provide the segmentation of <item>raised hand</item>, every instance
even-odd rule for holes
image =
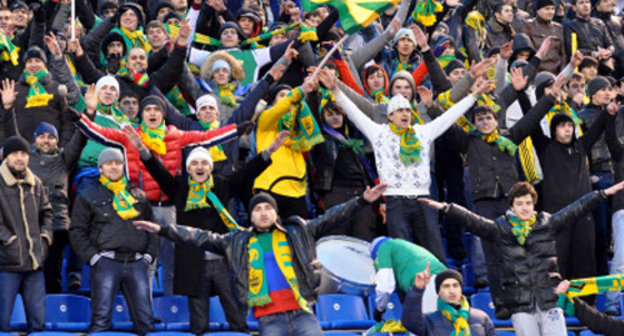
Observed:
[[[579,66],[581,63],[584,57],[584,56],[581,51],[576,51],[572,56],[571,60],[570,61],[571,65],[575,68]]]
[[[292,60],[297,58],[298,56],[298,51],[294,48],[292,48],[294,41],[291,41],[287,48],[287,49],[284,54],[284,58],[289,62],[292,62]]]
[[[416,89],[421,101],[428,108],[430,108],[433,104],[433,91],[424,86],[420,86],[416,88]]]
[[[413,32],[416,39],[418,45],[421,50],[421,51],[425,51],[429,50],[428,39],[428,34],[425,34],[422,30],[419,25],[416,24],[411,26],[411,28]]]
[[[432,208],[435,210],[443,210],[447,205],[447,203],[439,202],[431,199],[425,198],[418,198],[418,202],[419,201]]]
[[[402,21],[398,18],[394,18],[390,23],[389,32],[391,35],[395,35],[397,33],[401,26]]]
[[[562,280],[554,290],[555,294],[564,294],[568,291],[570,284],[571,283],[567,280]]]
[[[227,10],[227,9],[222,0],[207,0],[206,4],[216,10],[214,11],[221,12]]]
[[[524,90],[527,84],[528,80],[528,76],[524,76],[523,73],[522,68],[518,67],[511,69],[510,73],[510,77],[512,85],[516,91],[519,91]]]
[[[91,115],[95,113],[97,108],[98,103],[98,99],[96,91],[96,84],[92,84],[88,86],[84,96],[85,103],[87,108],[87,113]]]
[[[2,81],[2,87],[0,91],[1,96],[3,105],[5,109],[10,109],[13,105],[15,101],[17,96],[17,92],[15,90],[15,80],[6,79]]]
[[[47,48],[50,52],[55,58],[59,56],[61,56],[61,50],[57,40],[56,37],[53,32],[50,32],[50,34],[45,36],[44,38],[44,42]]]
[[[276,139],[267,147],[266,151],[270,154],[272,154],[278,150],[284,143],[288,138],[289,136],[289,132],[287,131],[283,131],[281,132],[280,132]]]
[[[76,56],[76,57],[80,57],[84,54],[84,50],[83,50],[79,40],[77,38],[75,39],[70,39],[69,42],[69,51],[74,52]]]
[[[309,77],[306,77],[303,84],[302,85],[302,90],[305,94],[310,93],[314,91],[318,88],[318,82],[319,82],[318,78],[312,78],[311,76],[307,76]]]
[[[330,73],[327,69],[321,69],[318,76],[322,84],[328,89],[332,91],[336,91],[338,89],[337,84],[337,78]]]
[[[370,186],[367,186],[367,187],[363,194],[363,198],[370,203],[374,202],[375,201],[380,197],[381,197],[383,193],[387,188],[387,184],[379,184],[372,188],[371,190]]]
[[[553,36],[549,36],[547,37],[546,37],[542,43],[542,44],[535,55],[537,57],[541,59],[544,57],[550,48],[552,37]]]
[[[152,233],[158,233],[161,229],[160,225],[157,224],[152,222],[140,220],[136,221],[132,221],[135,228],[139,230],[143,230]]]
[[[269,71],[269,73],[274,80],[274,82],[278,82],[282,77],[284,72],[285,72],[286,68],[283,64],[277,64],[277,63],[273,65]]]
[[[475,99],[479,99],[477,98],[482,94],[489,92],[493,87],[493,82],[487,80],[482,77],[478,77],[474,84],[473,83],[473,87],[476,87],[472,94]]]
[[[146,148],[144,144],[142,142],[140,134],[131,126],[130,125],[126,125],[122,130],[124,134],[127,138],[132,146],[137,150],[141,150]]]
[[[480,62],[475,64],[473,63],[470,68],[469,72],[472,77],[476,79],[486,74],[489,67],[494,65],[496,62],[496,58],[494,57],[489,57],[491,58],[484,59]]]
[[[428,262],[426,267],[425,270],[416,274],[415,279],[414,286],[418,289],[424,289],[429,282],[430,280],[430,262]]]
[[[566,76],[561,76],[556,79],[551,88],[551,94],[556,100],[558,103],[561,99],[562,95],[562,88],[567,80]]]
[[[513,40],[505,44],[501,47],[500,52],[499,54],[501,58],[505,59],[509,59],[512,56],[513,52]]]
[[[613,101],[609,103],[607,107],[607,110],[610,115],[615,116],[619,110],[621,105],[617,102],[615,101]]]
[[[176,43],[180,46],[186,46],[192,29],[190,24],[189,24],[188,20],[185,20],[180,22],[180,29],[178,35],[176,39]]]

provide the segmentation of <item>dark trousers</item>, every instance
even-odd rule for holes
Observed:
[[[450,150],[443,146],[438,146],[436,149],[436,175],[439,191],[439,199],[450,203],[451,202],[467,207],[467,201],[465,196],[464,179],[464,168],[462,159],[457,151]],[[444,235],[446,239],[449,256],[454,259],[465,259],[466,252],[462,237],[462,229],[461,224],[455,221],[444,218]]]
[[[110,330],[112,313],[115,297],[121,288],[129,309],[135,328],[136,333],[143,335],[153,331],[152,304],[151,303],[146,262],[142,260],[122,262],[103,257],[91,268],[90,280],[91,284],[91,299],[92,315],[89,333]]]
[[[609,232],[611,220],[611,208],[610,204],[611,198],[602,202],[593,212],[594,218],[596,222],[595,231],[596,231],[595,242],[595,250],[597,275],[605,275],[609,274],[608,265],[608,258],[607,253],[611,241]],[[614,185],[614,176],[609,172],[605,173],[595,173],[601,179],[596,183],[592,185],[593,190],[602,190]]]
[[[420,202],[414,197],[386,196],[386,202],[387,224],[389,236],[395,238],[400,238],[417,244],[425,248],[446,265],[446,260],[440,232],[438,225],[438,216],[437,212],[432,211]]]
[[[486,261],[487,275],[491,295],[496,308],[499,309],[503,307],[502,285],[500,275],[500,265],[501,261],[494,247],[496,243],[488,241],[484,239],[480,239]],[[474,208],[476,213],[482,216],[493,220],[498,217],[504,215],[509,206],[506,198],[498,198],[496,199],[484,199],[474,202]]]
[[[377,236],[377,217],[373,210],[372,206],[367,206],[358,213],[349,223],[345,223],[330,230],[324,235],[347,235],[370,242]],[[333,187],[331,191],[324,195],[323,200],[325,210],[337,205],[348,201],[355,197],[362,195],[366,187]]]
[[[0,272],[0,331],[10,331],[10,322],[16,296],[19,292],[22,296],[27,322],[27,332],[44,331],[45,315],[45,291],[44,276],[42,270],[37,271],[15,272]]]
[[[261,190],[257,191],[263,191],[268,193],[274,198],[277,203],[278,207],[278,214],[280,218],[286,219],[291,216],[299,216],[305,219],[310,217],[307,206],[305,197],[296,198],[279,195],[269,191]],[[253,209],[247,209],[250,211]]]
[[[587,214],[576,222],[557,233],[556,239],[559,270],[564,279],[575,279],[596,276],[595,247],[595,230],[593,218],[591,214]]]
[[[188,296],[188,306],[190,314],[190,330],[192,334],[200,335],[209,332],[209,316],[210,298],[214,293],[218,295],[228,322],[232,331],[249,332],[246,320],[246,312],[237,304],[233,289],[230,273],[223,259],[204,261],[202,278],[198,286],[202,286],[200,295],[196,297],[192,296]]]
[[[69,240],[68,230],[55,230],[53,234],[53,242],[48,251],[48,255],[44,263],[44,268],[43,268],[45,277],[46,293],[51,294],[62,292],[62,270],[63,258],[68,245],[69,246],[67,260],[66,272],[69,276],[70,273],[82,273],[82,262],[72,249]]]

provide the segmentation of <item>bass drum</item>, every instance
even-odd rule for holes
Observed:
[[[351,237],[342,235],[324,237],[317,241],[316,248],[317,258],[322,266],[321,275],[321,282],[319,294],[339,293],[368,296],[374,294],[375,287],[374,283],[375,271],[369,250],[369,243],[365,241]]]

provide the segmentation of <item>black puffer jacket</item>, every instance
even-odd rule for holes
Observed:
[[[324,232],[339,225],[349,222],[354,215],[369,203],[361,197],[357,197],[345,203],[333,207],[315,219],[306,221],[297,216],[292,216],[279,227],[285,231],[289,245],[293,253],[293,265],[302,297],[310,303],[316,302],[317,297],[317,288],[320,284],[319,264],[316,258],[315,241],[322,236]],[[252,229],[235,231],[227,234],[220,234],[180,225],[161,226],[160,234],[178,243],[202,248],[218,254],[224,255],[231,269],[236,276],[234,280],[234,286],[237,298],[244,311],[248,311],[249,287],[249,271],[248,242],[254,233]]]
[[[10,171],[5,161],[0,166],[0,272],[15,272],[30,271],[40,269],[47,256],[48,247],[52,244],[52,222],[53,216],[52,209],[44,192],[41,180],[28,169],[24,178],[18,181]]]
[[[495,244],[496,254],[500,256],[502,262],[500,266],[503,304],[509,309],[512,314],[520,312],[529,312],[537,307],[544,312],[556,306],[558,297],[553,290],[561,280],[557,263],[555,240],[557,232],[568,229],[570,225],[577,222],[580,218],[593,209],[606,199],[604,192],[596,191],[587,194],[575,202],[553,215],[545,212],[538,213],[536,222],[527,238],[525,245],[520,245],[513,234],[511,226],[506,216],[497,217],[494,221],[477,215],[458,205],[451,204],[447,212],[447,217],[462,224],[465,229]]]
[[[134,260],[134,253],[151,254],[152,259],[156,258],[158,250],[158,243],[156,235],[137,230],[131,223],[135,220],[144,220],[153,221],[153,212],[144,192],[129,182],[126,188],[136,200],[134,207],[141,215],[128,220],[123,220],[116,212],[113,207],[113,193],[97,181],[82,192],[76,199],[71,219],[70,236],[71,245],[84,262],[89,263],[92,256],[103,251],[112,251],[116,252],[115,259],[124,260]]]

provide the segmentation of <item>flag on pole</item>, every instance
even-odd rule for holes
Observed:
[[[301,0],[303,10],[309,12],[314,10],[321,5],[329,5],[333,7],[338,11],[341,24],[344,30],[348,34],[352,34],[369,25],[383,12],[394,5],[400,3],[400,0]]]

